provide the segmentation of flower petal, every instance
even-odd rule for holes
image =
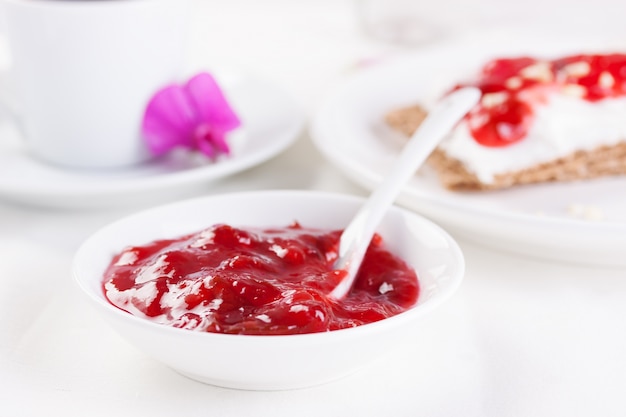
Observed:
[[[196,127],[194,132],[194,136],[198,149],[210,158],[215,159],[220,154],[229,154],[230,150],[226,141],[226,133],[221,131],[206,123],[203,123]]]
[[[221,153],[226,154],[230,154],[230,148],[227,143],[226,140],[226,133],[217,131],[213,134],[212,139],[212,141],[215,149],[216,149]]]
[[[184,86],[170,85],[160,90],[152,97],[147,106],[142,123],[142,133],[149,149],[154,155],[161,155],[177,147],[184,147],[202,152],[213,160],[220,154],[229,154],[229,148],[225,138],[228,132],[240,126],[240,120],[228,103],[220,88],[209,73],[200,73],[189,80]]]
[[[194,129],[198,122],[198,114],[191,99],[184,88],[176,85],[172,85],[159,90],[152,98],[147,106],[142,123],[142,130],[144,137],[151,152],[156,155],[162,155],[177,146],[193,148],[195,144],[192,135]]]
[[[241,122],[227,101],[222,91],[212,76],[207,73],[200,73],[190,79],[185,87],[188,94],[198,112],[198,116],[201,121],[210,124],[215,128],[223,132],[227,132],[240,126]]]

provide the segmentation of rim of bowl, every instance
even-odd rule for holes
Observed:
[[[263,190],[261,191],[233,192],[193,198],[157,206],[125,216],[104,226],[96,231],[81,244],[72,261],[72,275],[75,282],[89,299],[99,307],[122,319],[163,332],[194,337],[228,339],[245,339],[247,343],[267,343],[279,340],[300,340],[305,339],[353,337],[362,333],[370,333],[400,326],[403,322],[410,321],[426,314],[450,298],[456,291],[462,282],[465,272],[465,262],[463,254],[457,242],[441,226],[415,212],[395,205],[389,209],[414,217],[444,237],[454,258],[458,264],[458,273],[445,285],[445,290],[420,304],[418,299],[417,303],[402,313],[374,322],[361,325],[355,327],[323,332],[280,335],[256,335],[203,332],[173,327],[148,320],[125,311],[107,301],[103,293],[94,294],[84,277],[89,274],[81,274],[81,261],[92,245],[111,229],[153,213],[161,211],[169,211],[177,207],[196,204],[201,201],[226,198],[254,198],[260,196],[283,195],[288,194],[295,197],[313,198],[317,199],[328,198],[346,203],[364,203],[367,198],[338,193],[302,190]]]

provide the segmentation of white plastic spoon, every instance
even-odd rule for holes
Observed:
[[[351,222],[345,229],[340,238],[339,257],[334,265],[335,270],[346,270],[347,274],[331,293],[331,297],[337,299],[343,298],[351,288],[370,242],[379,223],[388,209],[393,203],[407,181],[424,162],[441,140],[480,99],[481,93],[477,88],[467,87],[458,90],[448,95],[433,108],[403,149],[390,172],[357,213]]]

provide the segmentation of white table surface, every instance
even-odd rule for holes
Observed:
[[[114,333],[86,303],[70,278],[71,259],[79,244],[100,226],[143,207],[131,206],[102,210],[53,210],[0,201],[0,416],[234,416],[261,415],[284,416],[328,416],[349,415],[372,416],[622,416],[626,410],[626,270],[581,267],[497,252],[460,240],[468,264],[465,281],[457,294],[422,323],[417,338],[353,376],[320,387],[286,392],[251,392],[223,389],[191,381],[145,356]],[[290,92],[310,115],[328,90],[359,61],[402,53],[402,48],[369,41],[356,29],[351,1],[293,1],[279,0],[218,2],[214,0],[198,3],[192,27],[190,55],[193,67],[208,67],[228,65],[273,80]],[[322,158],[305,133],[290,149],[265,164],[195,191],[193,195],[256,189],[289,188],[324,190],[367,195]]]

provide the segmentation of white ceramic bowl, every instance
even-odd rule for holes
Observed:
[[[73,272],[76,281],[91,301],[120,334],[148,354],[186,376],[207,383],[230,388],[262,390],[292,389],[320,384],[350,374],[389,349],[402,338],[414,336],[416,322],[451,295],[460,284],[464,271],[464,259],[458,246],[448,234],[431,222],[414,213],[395,207],[389,211],[378,229],[389,250],[400,256],[416,269],[421,289],[417,304],[406,312],[381,321],[349,329],[313,334],[274,336],[233,335],[197,332],[160,325],[124,312],[113,306],[105,299],[102,289],[102,276],[113,255],[128,245],[139,245],[161,238],[174,238],[220,223],[242,226],[284,227],[296,220],[306,227],[329,229],[344,228],[365,200],[345,195],[298,191],[263,191],[212,196],[159,207],[122,219],[98,231],[81,246],[74,259]]]

